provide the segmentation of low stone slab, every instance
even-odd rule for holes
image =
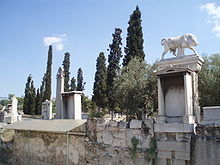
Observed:
[[[194,128],[194,124],[190,124],[176,123],[156,123],[158,124],[154,124],[154,131],[157,132],[183,132],[188,133],[193,132]]]
[[[190,152],[190,143],[188,142],[157,142],[157,146],[158,150],[167,151],[179,151],[186,152]]]
[[[159,150],[157,154],[157,157],[160,158],[167,159],[171,159],[171,151],[163,151]]]
[[[130,128],[137,129],[143,128],[142,127],[142,121],[138,120],[131,120],[130,124]]]
[[[173,161],[172,159],[172,164],[175,165],[186,165],[185,160],[180,160],[174,159]]]
[[[156,164],[159,165],[167,165],[167,160],[162,158],[157,158],[156,160]]]
[[[190,152],[175,152],[175,159],[186,160],[190,160]]]

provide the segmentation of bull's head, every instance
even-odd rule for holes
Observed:
[[[199,45],[199,44],[195,35],[191,34],[191,38],[190,36],[191,41],[189,42],[191,42],[191,46],[195,46]]]

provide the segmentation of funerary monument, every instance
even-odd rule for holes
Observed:
[[[18,102],[16,97],[14,95],[11,99],[11,103],[12,102],[10,106],[8,105],[7,113],[5,110],[4,115],[5,113],[4,118],[4,123],[6,123],[10,124],[21,120],[22,116],[21,118],[21,114],[20,116],[17,111],[17,106]]]
[[[52,119],[52,102],[48,100],[44,100],[46,101],[42,102],[42,112],[41,113],[42,119]]]
[[[82,92],[80,91],[74,91],[64,92],[64,72],[62,68],[59,68],[57,76],[57,80],[56,99],[56,118],[59,119],[81,119],[81,113],[82,109],[81,102],[81,98]]]
[[[191,49],[195,53],[196,53],[195,49],[192,47],[198,44],[196,37],[192,34],[185,34],[179,37],[172,37],[162,40],[162,45],[164,45],[164,51],[162,55],[162,60],[159,61],[158,64],[159,69],[157,73],[158,81],[158,108],[159,110],[157,119],[155,125],[154,123],[155,133],[157,138],[158,154],[158,163],[164,165],[168,164],[177,165],[187,165],[191,158],[190,155],[191,134],[193,133],[195,123],[198,119],[199,104],[198,101],[198,71],[200,71],[203,61],[203,60],[198,54],[186,55],[184,53],[184,49],[187,48]],[[164,59],[164,56],[168,51],[172,52],[175,57],[173,58]],[[177,55],[175,54],[178,49]]]

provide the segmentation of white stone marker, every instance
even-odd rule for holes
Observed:
[[[42,119],[52,119],[52,102],[47,100],[45,100],[42,104]]]

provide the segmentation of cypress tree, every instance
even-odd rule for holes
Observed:
[[[51,80],[52,64],[52,45],[50,45],[49,48],[48,52],[47,67],[45,75],[45,89],[43,97],[43,100],[41,101],[43,101],[47,100],[45,99],[50,100],[51,96]]]
[[[24,94],[25,92],[23,107],[23,111],[25,114],[29,114],[29,103],[30,91],[30,87],[32,79],[32,75],[30,74],[27,79],[27,81],[25,86],[25,90]]]
[[[76,81],[74,77],[72,77],[70,87],[71,91],[77,90],[76,89]]]
[[[38,87],[36,96],[35,101],[35,115],[41,115],[41,107],[42,101],[39,89]]]
[[[96,61],[97,61],[96,66],[95,80],[93,88],[93,95],[92,99],[96,104],[99,108],[106,108],[107,104],[107,77],[106,60],[103,52],[100,52],[100,53]]]
[[[40,91],[41,101],[43,101],[45,90],[45,83],[46,75],[45,73],[41,82]]]
[[[67,51],[64,56],[63,65],[62,63],[64,70],[64,77],[65,75],[64,82],[64,90],[65,92],[69,91],[69,81],[70,77],[69,79],[70,75],[69,77],[70,73],[70,70],[69,72],[70,68],[70,55]]]
[[[109,45],[110,51],[110,53],[108,57],[108,62],[109,64],[107,70],[107,88],[108,106],[110,111],[112,111],[115,109],[116,105],[116,101],[114,97],[114,93],[113,86],[114,80],[116,77],[120,68],[120,59],[122,56],[121,47],[122,43],[121,40],[122,40],[121,36],[122,30],[118,28],[115,28],[115,30],[114,34],[112,34],[113,39],[112,44]]]
[[[29,91],[29,98],[28,102],[29,106],[29,114],[34,115],[35,113],[35,102],[36,94],[34,85],[34,81],[32,79],[31,84]]]
[[[84,89],[85,82],[83,82],[83,73],[81,68],[79,68],[77,72],[77,91],[83,91]]]
[[[143,35],[141,23],[141,11],[140,11],[138,6],[136,6],[136,11],[135,9],[130,17],[129,23],[128,21],[129,26],[127,29],[127,36],[126,41],[125,54],[126,54],[123,60],[123,66],[127,66],[129,62],[129,61],[135,57],[137,57],[142,61],[144,60],[145,56],[143,49],[143,44],[144,40],[143,39]]]

